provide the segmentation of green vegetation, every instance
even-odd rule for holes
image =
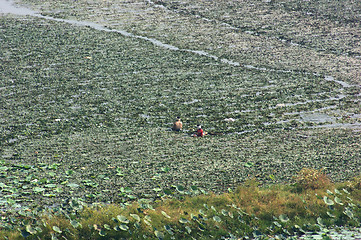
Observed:
[[[291,237],[311,232],[314,236],[327,237],[326,227],[336,228],[341,226],[360,227],[361,201],[360,178],[356,178],[352,181],[334,184],[321,172],[313,169],[303,169],[295,178],[295,184],[259,187],[259,181],[249,180],[233,192],[225,193],[219,195],[211,194],[194,195],[195,188],[189,190],[177,186],[178,198],[171,195],[163,195],[157,200],[142,199],[129,203],[122,207],[115,204],[88,205],[77,199],[72,198],[66,208],[54,208],[37,213],[29,211],[19,214],[16,219],[17,227],[3,225],[0,236],[12,239],[21,239],[25,236],[29,239],[118,239],[122,238],[131,239],[144,239],[145,236],[151,239],[219,239],[223,237],[248,236],[266,240],[268,236]]]
[[[339,0],[332,3],[303,1],[260,1],[250,5],[240,1],[181,1],[87,1],[51,1],[23,0],[43,15],[33,16],[0,15],[0,193],[1,233],[11,239],[27,234],[31,238],[59,238],[64,235],[67,239],[125,236],[139,237],[138,232],[150,237],[192,236],[197,239],[222,236],[289,235],[322,230],[327,226],[358,226],[360,218],[359,199],[361,147],[359,66],[360,61],[358,12],[349,9],[358,9],[358,3],[350,3],[347,12],[334,13]],[[169,130],[176,115],[182,118],[184,130],[178,134]],[[212,135],[201,138],[189,137],[199,123]],[[100,29],[76,21],[98,22]],[[156,45],[152,39],[174,46]],[[74,24],[65,23],[62,19],[72,20]]]

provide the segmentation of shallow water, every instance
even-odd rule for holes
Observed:
[[[24,7],[18,6],[14,6],[16,5],[12,2],[14,1],[4,0],[0,0],[0,14],[5,14],[24,15],[34,15],[35,13],[36,12],[32,10]]]

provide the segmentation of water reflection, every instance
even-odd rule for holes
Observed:
[[[16,6],[14,5],[13,1],[5,0],[0,0],[0,14],[5,14],[24,15],[34,15],[35,13],[36,12],[32,10],[24,7]]]

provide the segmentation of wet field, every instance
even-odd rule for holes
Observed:
[[[360,174],[360,130],[360,61],[358,3],[349,4],[354,10],[347,16],[331,11],[336,3],[324,3],[297,5],[296,1],[281,3],[266,2],[251,4],[222,1],[212,5],[206,2],[182,1],[129,1],[125,2],[111,1],[17,1],[24,8],[14,8],[11,2],[2,0],[0,13],[1,67],[0,151],[2,188],[1,205],[7,206],[14,202],[28,205],[41,203],[56,204],[71,195],[88,201],[119,202],[142,197],[151,197],[180,185],[188,189],[195,186],[203,191],[223,192],[234,188],[247,179],[255,178],[265,184],[292,182],[292,177],[304,167],[322,169],[335,181],[347,180]],[[189,137],[198,124],[202,124],[206,131],[214,134],[201,139]],[[184,131],[178,134],[169,130],[176,115],[183,119]]]

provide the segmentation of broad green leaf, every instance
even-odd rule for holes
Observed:
[[[177,185],[176,188],[177,191],[182,193],[183,191],[184,193],[185,188],[183,186],[179,185]]]
[[[214,215],[213,220],[217,222],[221,222],[222,220],[219,216],[215,216]]]
[[[336,196],[334,199],[335,202],[340,205],[343,205],[342,200]]]
[[[324,226],[324,223],[322,218],[320,217],[317,218],[317,223],[322,226]]]
[[[345,209],[345,211],[343,213],[346,215],[351,219],[355,218],[354,217],[354,215],[352,211],[348,209]]]
[[[331,213],[327,211],[327,215],[333,218],[337,217]]]
[[[7,171],[9,168],[5,166],[1,166],[0,169],[0,171]]]
[[[99,235],[103,237],[106,236],[106,233],[104,229],[102,229],[99,231]]]
[[[339,190],[335,188],[334,191],[336,194],[342,195],[342,194]]]
[[[129,223],[129,221],[126,217],[122,215],[118,215],[117,218],[119,221],[119,222],[127,224]]]
[[[144,223],[151,227],[152,225],[150,222],[145,219],[143,219]]]
[[[184,218],[180,218],[179,221],[180,223],[184,224],[190,222],[188,220]]]
[[[156,229],[154,233],[155,235],[158,239],[164,239],[165,235],[164,237],[164,233],[157,230]]]
[[[229,216],[228,211],[227,211],[224,209],[222,209],[221,212],[223,216]]]
[[[273,224],[278,227],[281,228],[282,228],[282,225],[276,221],[274,221]]]
[[[70,222],[73,227],[76,228],[80,227],[81,229],[82,226],[79,222],[75,220],[71,220]]]
[[[140,220],[140,219],[139,215],[135,214],[130,214],[130,216],[136,220],[138,223]]]
[[[199,212],[201,215],[206,216],[206,214],[204,210],[202,209],[200,209]]]
[[[350,194],[350,192],[348,192],[345,188],[341,189],[347,194]]]
[[[125,224],[123,223],[119,225],[119,229],[120,229],[124,231],[130,230],[129,229],[129,227]]]
[[[162,211],[161,210],[162,215],[166,217],[167,218],[171,218],[166,212]]]
[[[286,222],[290,221],[289,220],[288,216],[284,214],[281,214],[279,217],[280,221],[285,223]]]
[[[78,184],[74,183],[68,183],[67,186],[71,188],[77,188],[80,186]]]
[[[34,187],[33,190],[35,193],[39,193],[45,191],[45,188],[39,187]]]
[[[34,234],[38,233],[37,232],[31,225],[27,225],[26,227],[26,231],[33,235]]]
[[[59,233],[63,233],[62,232],[59,227],[55,226],[52,227],[52,228],[55,232]]]
[[[326,196],[324,196],[323,199],[326,204],[332,206],[330,205],[334,205],[334,202]]]

